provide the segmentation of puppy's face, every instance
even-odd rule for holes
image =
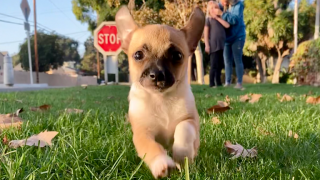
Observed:
[[[131,78],[133,82],[138,82],[145,88],[162,92],[171,87],[176,83],[182,80],[185,76],[187,69],[187,60],[189,53],[187,43],[182,32],[167,26],[159,25],[149,25],[138,29],[132,34],[131,42],[128,51],[130,71]]]
[[[122,43],[122,48],[129,58],[129,67],[131,79],[133,83],[138,82],[146,89],[156,91],[163,92],[179,83],[180,82],[186,80],[188,60],[189,55],[194,51],[202,34],[204,26],[204,15],[200,9],[196,9],[196,10],[191,17],[188,24],[185,28],[178,30],[168,26],[162,25],[148,25],[143,27],[139,27],[136,25],[127,8],[124,6],[117,12],[116,19],[118,33]]]

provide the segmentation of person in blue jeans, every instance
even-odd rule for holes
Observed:
[[[233,61],[235,62],[236,73],[237,77],[237,83],[235,88],[242,89],[242,81],[244,72],[244,68],[242,60],[243,50],[244,45],[246,36],[245,25],[243,17],[244,5],[242,1],[238,0],[221,0],[221,4],[223,5],[225,10],[223,12],[219,9],[215,9],[217,14],[219,14],[222,18],[224,20],[230,24],[230,27],[226,31],[226,38],[224,50],[225,75],[225,86],[231,86],[232,71]]]

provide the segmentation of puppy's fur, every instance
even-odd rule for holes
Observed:
[[[187,25],[183,28],[179,30],[165,25],[147,25],[143,27],[139,27],[134,21],[127,7],[123,5],[116,14],[116,23],[124,52],[128,55],[130,76],[132,83],[129,95],[129,108],[128,117],[132,128],[134,145],[140,158],[144,157],[144,161],[149,167],[152,173],[155,178],[163,177],[167,176],[170,170],[176,167],[176,164],[183,164],[185,156],[192,161],[197,154],[199,143],[199,116],[195,105],[195,101],[189,84],[187,75],[188,57],[193,53],[197,46],[204,29],[205,17],[202,11],[197,7],[191,16]],[[173,151],[173,159],[168,156],[165,149]]]

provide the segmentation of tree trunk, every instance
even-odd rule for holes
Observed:
[[[266,69],[266,58],[261,60],[262,66],[262,73],[263,73],[261,77],[261,81],[262,83],[266,83],[267,82]]]
[[[263,78],[262,80],[263,76],[263,72],[261,60],[258,56],[255,58],[256,63],[256,67],[258,70],[257,79],[257,83],[259,83],[263,82]]]
[[[197,47],[195,51],[196,62],[197,66],[197,82],[202,85],[204,84],[204,75],[203,60],[203,56],[200,44],[200,42],[199,42]]]
[[[279,49],[277,49],[278,53],[278,58],[274,69],[274,73],[272,79],[272,83],[275,84],[279,83],[279,78],[281,66],[283,59],[283,57],[282,57]]]

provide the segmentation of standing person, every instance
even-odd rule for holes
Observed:
[[[244,5],[242,1],[238,0],[221,0],[222,5],[223,5],[225,10],[224,12],[217,8],[215,13],[223,17],[221,18],[226,21],[230,24],[230,28],[226,32],[226,41],[224,49],[225,74],[226,79],[225,86],[231,86],[232,70],[233,61],[235,62],[237,79],[237,83],[235,88],[242,89],[242,83],[244,68],[242,60],[243,50],[244,45],[246,36],[245,25],[243,17]]]
[[[225,43],[226,37],[225,28],[229,28],[230,24],[225,21],[217,14],[215,9],[219,9],[220,11],[220,7],[218,3],[213,1],[209,1],[208,3],[207,10],[207,16],[204,31],[205,46],[205,50],[210,56],[210,75],[209,73],[210,85],[208,86],[213,87],[222,86],[221,79],[221,72],[223,65],[223,51]]]

